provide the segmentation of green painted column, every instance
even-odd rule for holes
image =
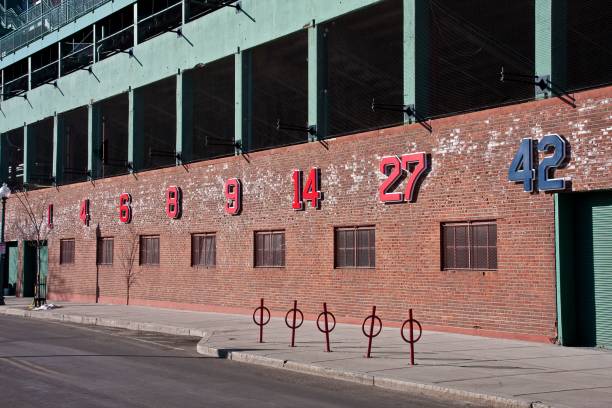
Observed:
[[[325,84],[326,66],[325,55],[325,40],[323,31],[320,26],[313,21],[308,30],[308,125],[316,127],[317,135],[309,135],[309,141],[325,138],[327,134],[327,102]]]
[[[56,113],[53,118],[53,146],[52,169],[52,175],[55,185],[59,185],[62,184],[63,178],[63,169],[64,133],[62,116]]]
[[[177,126],[176,135],[176,153],[180,154],[181,160],[177,156],[176,164],[180,165],[185,162],[190,162],[193,158],[193,79],[191,73],[182,71],[178,73],[176,77],[177,81],[176,92],[176,122]]]
[[[235,140],[236,144],[242,146],[242,149],[236,147],[236,154],[248,151],[251,143],[252,99],[251,55],[249,51],[239,51],[235,56]]]
[[[34,155],[34,146],[32,142],[32,133],[34,132],[29,131],[29,127],[24,123],[23,139],[24,143],[23,170],[23,180],[24,184],[29,183],[31,178],[31,161]]]
[[[134,172],[137,171],[143,167],[144,159],[144,153],[143,149],[144,145],[143,119],[143,108],[142,97],[138,91],[130,88],[128,95],[129,99],[128,138],[128,161],[131,167],[130,172]]]
[[[428,95],[427,86],[429,79],[429,60],[430,56],[429,45],[429,37],[430,23],[429,6],[427,0],[403,0],[404,16],[404,34],[403,43],[404,53],[403,57],[404,73],[403,79],[404,95],[404,105],[413,105],[420,116],[426,117],[428,114]],[[410,123],[411,119],[405,116],[405,122]]]
[[[559,89],[565,89],[567,77],[567,0],[535,0],[535,75],[550,75],[550,81]],[[545,98],[551,96],[552,92],[548,90],[541,92],[536,88],[537,91],[536,98]]]
[[[102,150],[101,129],[101,113],[98,105],[92,104],[88,104],[88,163],[87,170],[89,179],[96,179],[102,177],[102,164],[101,159],[102,155],[101,148]]]
[[[8,174],[8,167],[6,149],[6,134],[0,134],[0,185],[5,182],[7,182]]]

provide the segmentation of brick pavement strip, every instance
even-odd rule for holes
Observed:
[[[409,367],[408,346],[399,339],[398,328],[387,328],[374,340],[373,359],[364,358],[367,343],[358,326],[341,324],[332,333],[332,353],[323,352],[323,335],[317,331],[313,322],[307,321],[297,333],[297,348],[290,347],[289,331],[281,318],[273,318],[264,333],[264,344],[257,343],[258,330],[249,316],[184,311],[133,306],[79,304],[62,302],[62,308],[48,311],[29,311],[23,301],[11,299],[6,307],[0,308],[1,314],[145,331],[202,337],[197,347],[199,354],[277,368],[390,389],[449,399],[468,401],[494,407],[612,407],[612,353],[604,350],[581,348],[569,348],[530,342],[494,339],[448,333],[426,332],[416,347],[416,367]]]

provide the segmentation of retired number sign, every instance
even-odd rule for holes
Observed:
[[[401,155],[399,156],[387,156],[382,158],[380,164],[380,172],[388,177],[379,187],[379,197],[382,202],[387,203],[391,203],[414,202],[416,198],[416,187],[419,181],[426,172],[429,166],[428,161],[427,154],[423,152]],[[407,175],[405,192],[393,192]]]
[[[566,161],[566,153],[567,143],[562,137],[556,134],[551,134],[543,137],[537,144],[537,152],[549,153],[552,151],[553,154],[542,159],[536,169],[534,162],[534,156],[536,156],[534,140],[530,138],[525,138],[522,140],[517,153],[511,163],[508,174],[508,180],[514,182],[523,183],[524,192],[532,192],[536,190],[547,191],[552,191],[565,190],[567,186],[567,180],[560,178],[552,178],[555,169],[563,167]]]

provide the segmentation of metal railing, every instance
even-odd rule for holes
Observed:
[[[56,6],[48,0],[46,0],[28,10],[26,16],[21,15],[17,17],[25,23],[16,30],[8,34],[0,39],[0,59],[20,48],[65,25],[95,8],[112,0],[62,0],[60,4]]]

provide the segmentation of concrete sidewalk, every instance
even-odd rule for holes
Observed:
[[[26,311],[27,301],[8,298],[6,307],[0,307],[0,313],[22,316],[185,335],[202,336],[197,350],[202,354],[303,372],[388,388],[431,395],[439,397],[472,401],[487,406],[519,407],[542,406],[567,407],[612,407],[612,351],[584,348],[566,348],[552,345],[427,331],[416,345],[416,366],[409,367],[409,346],[400,339],[398,328],[387,328],[374,340],[373,358],[366,359],[367,340],[359,326],[339,324],[331,334],[332,353],[324,353],[324,336],[316,329],[314,321],[306,321],[297,332],[295,349],[290,347],[290,332],[282,319],[275,318],[265,327],[263,344],[258,343],[258,330],[250,316],[195,312],[133,306],[83,304],[60,302],[61,308],[50,311]]]

